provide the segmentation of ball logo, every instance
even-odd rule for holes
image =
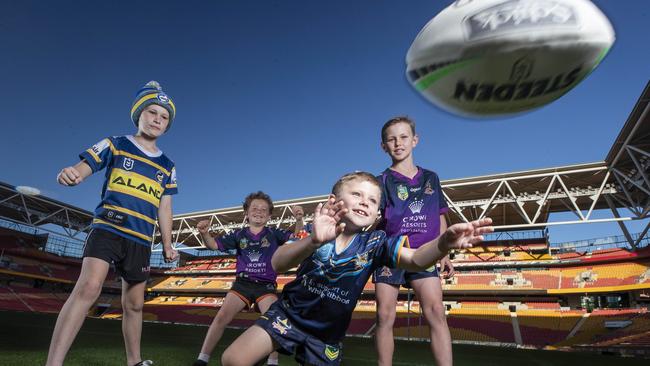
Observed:
[[[577,25],[577,19],[574,10],[565,4],[562,4],[556,1],[542,0],[512,0],[483,10],[469,17],[465,21],[465,25],[467,29],[469,40],[492,35],[496,33],[501,33],[518,30],[522,28],[535,28],[548,26],[567,25]]]
[[[157,96],[157,98],[161,103],[168,104],[169,102],[169,97],[165,94],[163,93],[159,93]]]

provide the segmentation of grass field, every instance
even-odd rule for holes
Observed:
[[[560,365],[575,366],[579,365],[600,366],[649,365],[649,360],[604,356],[586,353],[574,353],[528,350],[462,345],[454,345],[454,360],[456,366],[483,365],[506,366],[523,365]],[[7,366],[44,365],[46,359],[50,336],[56,319],[56,315],[0,311],[0,365]],[[206,327],[149,323],[145,323],[143,327],[142,357],[154,360],[156,366],[190,366],[200,348]],[[112,320],[87,319],[66,360],[66,365],[125,365],[125,360],[120,322]],[[434,365],[427,343],[398,341],[396,345],[395,365]],[[351,338],[344,343],[344,365],[364,366],[377,364],[371,339]],[[213,365],[218,365],[219,356],[224,349],[240,332],[228,329],[213,356]],[[281,355],[280,365],[293,365],[297,364],[290,358]]]

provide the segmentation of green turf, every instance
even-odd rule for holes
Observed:
[[[505,366],[524,365],[559,365],[576,366],[580,365],[601,366],[648,365],[648,360],[604,356],[593,354],[527,350],[461,345],[454,345],[454,362],[456,366],[483,365]],[[46,359],[50,336],[56,319],[55,315],[0,311],[0,365],[5,366],[43,365]],[[201,345],[206,327],[145,323],[143,327],[142,357],[153,359],[156,366],[176,366],[191,365]],[[66,360],[66,365],[125,365],[125,360],[120,325],[120,321],[108,320],[87,319]],[[398,341],[396,345],[395,365],[434,365],[427,343]],[[344,365],[375,365],[376,361],[371,339],[351,338],[346,340],[344,347]],[[225,345],[229,344],[239,332],[228,329],[214,354],[214,359],[218,359]],[[281,365],[295,365],[291,358],[281,356],[280,361]]]

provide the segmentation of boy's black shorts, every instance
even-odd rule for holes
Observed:
[[[318,338],[314,337],[298,328],[289,320],[281,301],[276,301],[254,324],[265,330],[271,337],[278,347],[276,350],[280,353],[288,355],[295,355],[295,360],[302,365],[329,366],[337,366],[341,364],[342,358],[342,344],[327,344]]]
[[[132,284],[143,282],[148,279],[150,271],[150,265],[151,247],[143,245],[106,230],[98,229],[93,229],[85,241],[84,248],[83,257],[91,257],[100,259],[114,264],[118,275],[124,279],[127,283]]]
[[[272,295],[277,297],[277,282],[271,282],[257,281],[241,277],[237,277],[230,290],[232,292],[240,298],[250,308],[264,298]]]

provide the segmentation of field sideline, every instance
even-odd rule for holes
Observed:
[[[7,366],[41,365],[45,364],[51,333],[56,319],[55,314],[43,314],[19,312],[0,311],[0,365]],[[465,345],[454,345],[454,357],[456,366],[482,365],[507,366],[524,364],[538,366],[576,365],[609,366],[614,362],[617,366],[630,365],[647,365],[648,360],[596,355],[594,354],[527,350]],[[142,357],[154,360],[156,366],[190,366],[200,348],[206,327],[145,323],[143,327]],[[87,319],[68,356],[66,365],[124,365],[125,361],[120,321],[110,320]],[[412,365],[433,365],[428,345],[423,342],[397,341],[394,366]],[[371,339],[348,338],[344,346],[344,365],[376,365],[376,360]],[[229,344],[240,331],[227,330],[221,343],[225,345]],[[281,355],[280,365],[297,365],[292,359]],[[220,345],[214,354],[216,362],[225,347]]]

